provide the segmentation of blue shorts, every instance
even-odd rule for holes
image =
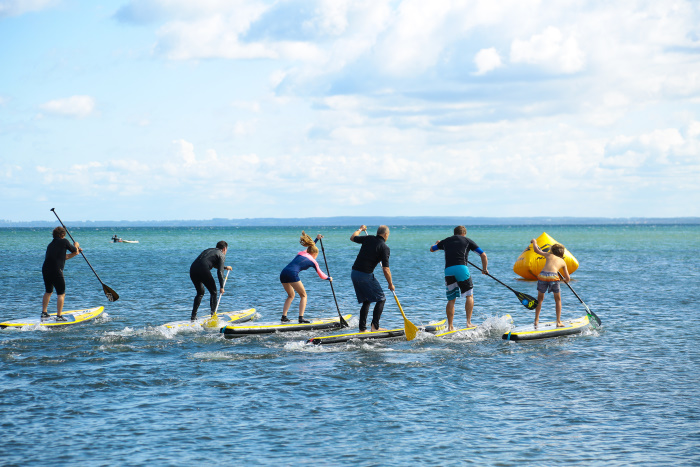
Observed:
[[[456,300],[459,296],[466,297],[473,295],[473,285],[469,270],[466,265],[455,265],[445,269],[446,296],[448,301]]]
[[[369,274],[355,270],[352,270],[351,275],[351,279],[355,290],[358,303],[371,302],[380,302],[386,300],[384,293],[379,283],[373,274]]]
[[[283,283],[288,283],[299,282],[300,278],[297,271],[292,270],[284,268],[280,274],[280,282]]]

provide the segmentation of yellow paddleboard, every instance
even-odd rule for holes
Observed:
[[[317,319],[310,319],[310,323],[298,323],[292,322],[288,323],[274,322],[263,323],[247,325],[228,325],[220,329],[226,338],[240,337],[245,335],[264,334],[269,334],[277,332],[288,332],[327,329],[331,329],[340,327],[340,316],[331,318]],[[343,316],[346,322],[349,321],[352,315],[348,314]]]
[[[479,329],[479,326],[472,326],[442,333],[436,335],[436,337],[442,337],[455,335],[457,333],[461,333],[466,334],[469,332]],[[512,322],[512,318],[510,314],[505,314],[502,319]],[[482,325],[483,327],[483,322]]]
[[[540,339],[558,337],[568,335],[581,333],[590,326],[588,315],[579,318],[570,320],[564,320],[565,327],[556,327],[556,321],[540,323],[536,328],[532,325],[516,327],[509,332],[503,334],[502,339],[506,340],[519,341]]]
[[[211,315],[202,316],[194,321],[189,320],[185,320],[167,323],[162,325],[169,329],[184,328],[214,327],[219,328],[229,323],[244,322],[254,319],[256,312],[256,308],[249,308],[251,309],[226,312],[221,312],[217,313],[218,322],[213,322]]]
[[[392,330],[369,332],[358,332],[312,338],[307,341],[307,343],[318,345],[323,344],[330,344],[341,343],[353,340],[360,340],[381,339],[401,337],[405,336],[405,328],[390,329]],[[420,331],[433,333],[445,328],[446,319],[443,319],[442,321],[424,326],[418,326]]]
[[[72,325],[86,322],[95,318],[104,312],[104,306],[79,310],[64,311],[62,315],[67,321],[56,321],[56,313],[52,313],[50,317],[42,320],[40,317],[41,312],[37,313],[37,316],[30,318],[11,320],[0,323],[0,328],[13,327],[36,326],[61,326]]]

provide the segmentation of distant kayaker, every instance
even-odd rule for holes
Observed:
[[[367,230],[367,226],[363,225],[351,235],[350,240],[362,245],[352,268],[351,277],[358,302],[362,304],[360,311],[359,324],[359,332],[366,332],[366,321],[371,302],[375,302],[371,324],[371,331],[386,330],[378,326],[386,299],[383,290],[374,275],[374,268],[381,262],[384,275],[391,291],[395,290],[389,266],[390,248],[385,244],[389,237],[390,231],[386,224],[378,227],[376,236],[368,235],[361,237],[360,233]]]
[[[315,244],[320,239],[324,237],[319,233],[313,241],[309,235],[302,231],[300,239],[300,244],[307,248],[297,254],[295,258],[284,268],[280,274],[280,280],[288,296],[285,301],[281,321],[288,322],[291,320],[287,317],[287,313],[295,296],[295,291],[299,294],[300,298],[299,307],[299,315],[298,319],[299,323],[308,323],[311,322],[303,318],[307,302],[307,295],[304,286],[299,277],[299,272],[307,269],[311,267],[315,268],[317,273],[322,280],[327,280],[332,281],[332,278],[326,275],[320,268],[316,260],[319,251]]]
[[[215,281],[211,273],[211,268],[217,268],[217,274],[220,286],[220,293],[225,294],[223,270],[232,270],[231,266],[224,266],[228,244],[224,241],[219,241],[214,248],[207,249],[202,252],[192,264],[190,268],[190,277],[195,287],[197,294],[194,300],[191,318],[192,322],[196,319],[197,311],[204,295],[204,287],[210,292],[210,303],[212,317],[216,309],[217,301],[217,293]]]
[[[565,282],[569,283],[570,277],[566,263],[563,258],[566,250],[564,246],[558,243],[552,245],[549,252],[545,252],[539,248],[536,239],[532,239],[531,242],[535,253],[545,257],[546,261],[542,270],[538,275],[538,282],[537,286],[538,294],[538,303],[536,307],[535,314],[534,326],[537,327],[542,303],[547,292],[553,293],[555,302],[556,316],[556,327],[565,327],[561,320],[561,316],[562,306],[560,290],[560,279],[559,272],[561,272]]]
[[[74,257],[82,251],[77,241],[73,245],[65,238],[66,230],[62,227],[57,227],[52,231],[53,239],[47,248],[44,262],[42,266],[42,274],[45,286],[45,292],[43,296],[41,319],[49,318],[48,307],[49,302],[54,289],[55,288],[57,295],[57,321],[66,321],[66,317],[62,317],[62,311],[64,303],[66,286],[63,271],[65,265],[65,261]],[[66,251],[71,252],[66,255]]]
[[[456,226],[454,230],[454,235],[438,242],[430,247],[430,251],[445,250],[445,274],[446,295],[448,302],[446,306],[446,313],[448,324],[448,331],[454,331],[453,323],[456,300],[460,295],[466,299],[465,304],[467,327],[472,327],[471,319],[474,305],[473,290],[473,284],[467,264],[469,251],[473,251],[480,255],[482,264],[482,274],[488,274],[487,266],[488,262],[486,253],[472,240],[466,237],[467,231],[466,226]]]

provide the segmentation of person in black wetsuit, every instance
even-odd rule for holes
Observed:
[[[224,281],[223,270],[232,270],[232,267],[224,265],[228,244],[224,241],[219,241],[214,248],[207,249],[202,252],[192,264],[190,268],[190,277],[194,285],[197,292],[194,300],[191,318],[192,322],[196,319],[197,311],[204,295],[205,287],[210,292],[210,305],[212,317],[216,309],[217,299],[217,293],[215,281],[210,271],[215,267],[217,268],[217,274],[220,286],[220,293],[224,294]]]
[[[448,324],[448,331],[454,331],[453,322],[456,300],[460,295],[465,298],[465,309],[467,321],[467,327],[472,327],[471,318],[474,305],[473,292],[473,284],[467,264],[469,251],[473,251],[480,255],[482,266],[482,274],[488,275],[488,261],[486,253],[472,240],[466,237],[467,230],[465,226],[456,226],[454,230],[454,235],[436,243],[429,248],[431,252],[444,250],[445,258],[445,273],[446,295],[448,302],[446,306],[446,313]]]
[[[382,225],[378,228],[376,236],[361,236],[360,233],[367,230],[367,226],[363,225],[351,235],[350,240],[362,245],[355,262],[352,267],[351,278],[356,294],[358,302],[362,304],[360,311],[359,326],[359,332],[366,332],[366,321],[371,302],[375,302],[371,327],[371,331],[385,330],[379,327],[379,322],[386,299],[379,283],[373,273],[376,266],[381,262],[384,275],[391,291],[395,291],[389,266],[390,248],[386,245],[389,235],[389,229],[386,225]]]
[[[41,319],[49,318],[48,305],[55,286],[57,297],[57,321],[66,321],[66,318],[62,317],[62,313],[65,297],[65,291],[66,287],[63,272],[66,260],[74,257],[82,251],[77,242],[72,245],[65,237],[67,231],[62,227],[56,227],[53,231],[53,241],[49,244],[47,248],[44,262],[42,266],[42,274],[45,286],[45,292],[43,296]],[[66,251],[71,251],[67,255]]]

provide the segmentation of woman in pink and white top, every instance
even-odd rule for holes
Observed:
[[[287,313],[295,296],[295,291],[299,294],[300,298],[299,309],[299,323],[310,323],[303,318],[307,300],[307,295],[304,287],[299,277],[299,272],[314,266],[320,278],[324,280],[332,281],[332,278],[326,275],[320,268],[316,260],[319,250],[314,244],[324,236],[318,234],[314,241],[303,231],[299,241],[301,245],[307,247],[307,249],[298,253],[296,257],[283,269],[280,275],[280,280],[289,297],[285,300],[281,322],[287,322],[291,321],[287,317]]]

